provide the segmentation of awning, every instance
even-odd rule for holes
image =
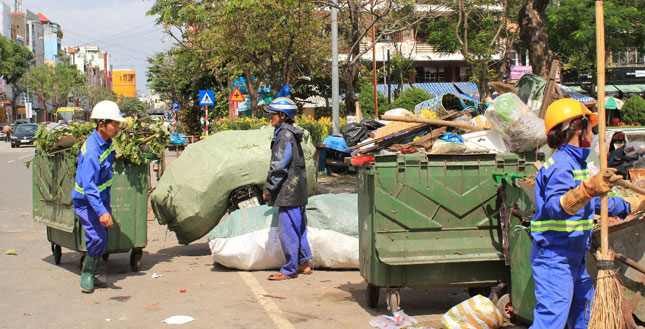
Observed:
[[[80,111],[84,110],[80,107],[58,107],[56,111],[57,113],[62,112],[68,112]]]
[[[412,87],[419,88],[425,91],[434,95],[438,98],[441,98],[441,96],[448,93],[453,94],[459,95],[463,97],[469,98],[473,98],[474,96],[469,94],[469,93],[465,95],[461,92],[450,82],[438,82],[434,83],[416,83],[411,85],[409,84],[403,84],[402,92]],[[387,97],[387,84],[377,84],[377,91],[383,95]],[[398,84],[390,84],[390,91],[393,93],[396,88],[397,88]],[[475,91],[477,90],[475,86]]]
[[[469,95],[473,97],[479,98],[479,92],[476,83],[472,82],[455,82],[454,84],[461,92],[461,93]]]

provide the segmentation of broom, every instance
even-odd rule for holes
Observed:
[[[605,194],[601,199],[601,248],[597,255],[598,272],[597,276],[595,294],[588,327],[592,329],[622,329],[627,328],[626,311],[627,306],[624,302],[623,288],[617,277],[614,268],[614,253],[609,251],[608,234],[608,198]],[[600,167],[602,172],[607,169],[607,157],[605,131],[606,127],[605,110],[605,51],[604,28],[604,8],[602,0],[596,0],[595,4],[596,24],[597,75],[599,130],[599,147]]]

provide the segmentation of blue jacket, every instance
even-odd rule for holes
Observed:
[[[96,130],[86,139],[79,153],[75,182],[75,187],[72,193],[72,198],[88,202],[92,209],[100,216],[106,213],[110,204],[110,191],[112,183],[112,168],[115,157],[115,153],[112,149],[112,140],[104,141],[100,136]]]
[[[556,151],[551,158],[547,160],[537,174],[535,189],[536,211],[531,224],[531,233],[537,246],[545,248],[549,247],[564,248],[574,252],[586,253],[590,246],[593,223],[594,213],[600,213],[600,197],[593,198],[587,205],[582,208],[573,216],[566,213],[560,205],[560,198],[567,192],[580,185],[582,181],[591,177],[587,168],[586,158],[591,150],[574,146],[566,143]],[[624,218],[630,213],[629,204],[619,197],[609,198],[609,215]]]

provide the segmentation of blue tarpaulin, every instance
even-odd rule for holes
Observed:
[[[479,92],[476,83],[472,82],[455,82],[454,85],[460,90],[462,94],[466,94],[471,96],[472,97],[479,98]]]

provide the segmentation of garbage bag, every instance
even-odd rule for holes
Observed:
[[[262,206],[237,210],[233,212],[209,233],[208,238],[213,260],[224,266],[241,270],[269,270],[278,269],[286,262],[279,239],[278,230],[278,207]],[[312,265],[319,268],[350,269],[357,269],[359,255],[357,194],[344,193],[317,195],[309,198],[309,202],[306,207],[307,223],[307,235],[313,256]]]
[[[430,154],[435,154],[458,153],[462,153],[466,152],[467,148],[461,136],[456,134],[447,133],[443,135],[436,141],[433,144]]]
[[[371,119],[365,119],[359,123],[348,123],[342,130],[342,135],[345,140],[350,147],[356,145],[365,140],[369,138],[369,134],[373,131],[384,126],[383,124],[375,120]]]
[[[507,93],[496,98],[492,105],[486,111],[485,116],[496,131],[502,135],[508,147],[509,151],[518,153],[525,152],[534,151],[538,149],[546,143],[544,120],[537,117],[530,109],[518,96],[512,93]]]
[[[491,300],[481,295],[477,295],[455,306],[442,316],[442,324],[445,329],[496,329],[501,327],[504,322],[501,312]]]
[[[262,129],[239,131],[225,131],[217,133],[203,140],[188,146],[178,159],[169,165],[151,195],[151,205],[159,224],[165,225],[176,234],[178,241],[183,244],[188,244],[206,235],[220,220],[227,210],[231,192],[237,188],[249,185],[262,189],[265,182],[271,156],[270,143],[273,136],[274,129],[267,127]],[[310,135],[305,130],[302,145],[306,163],[308,193],[313,196],[316,182],[315,172],[316,168],[313,158],[315,151]]]

